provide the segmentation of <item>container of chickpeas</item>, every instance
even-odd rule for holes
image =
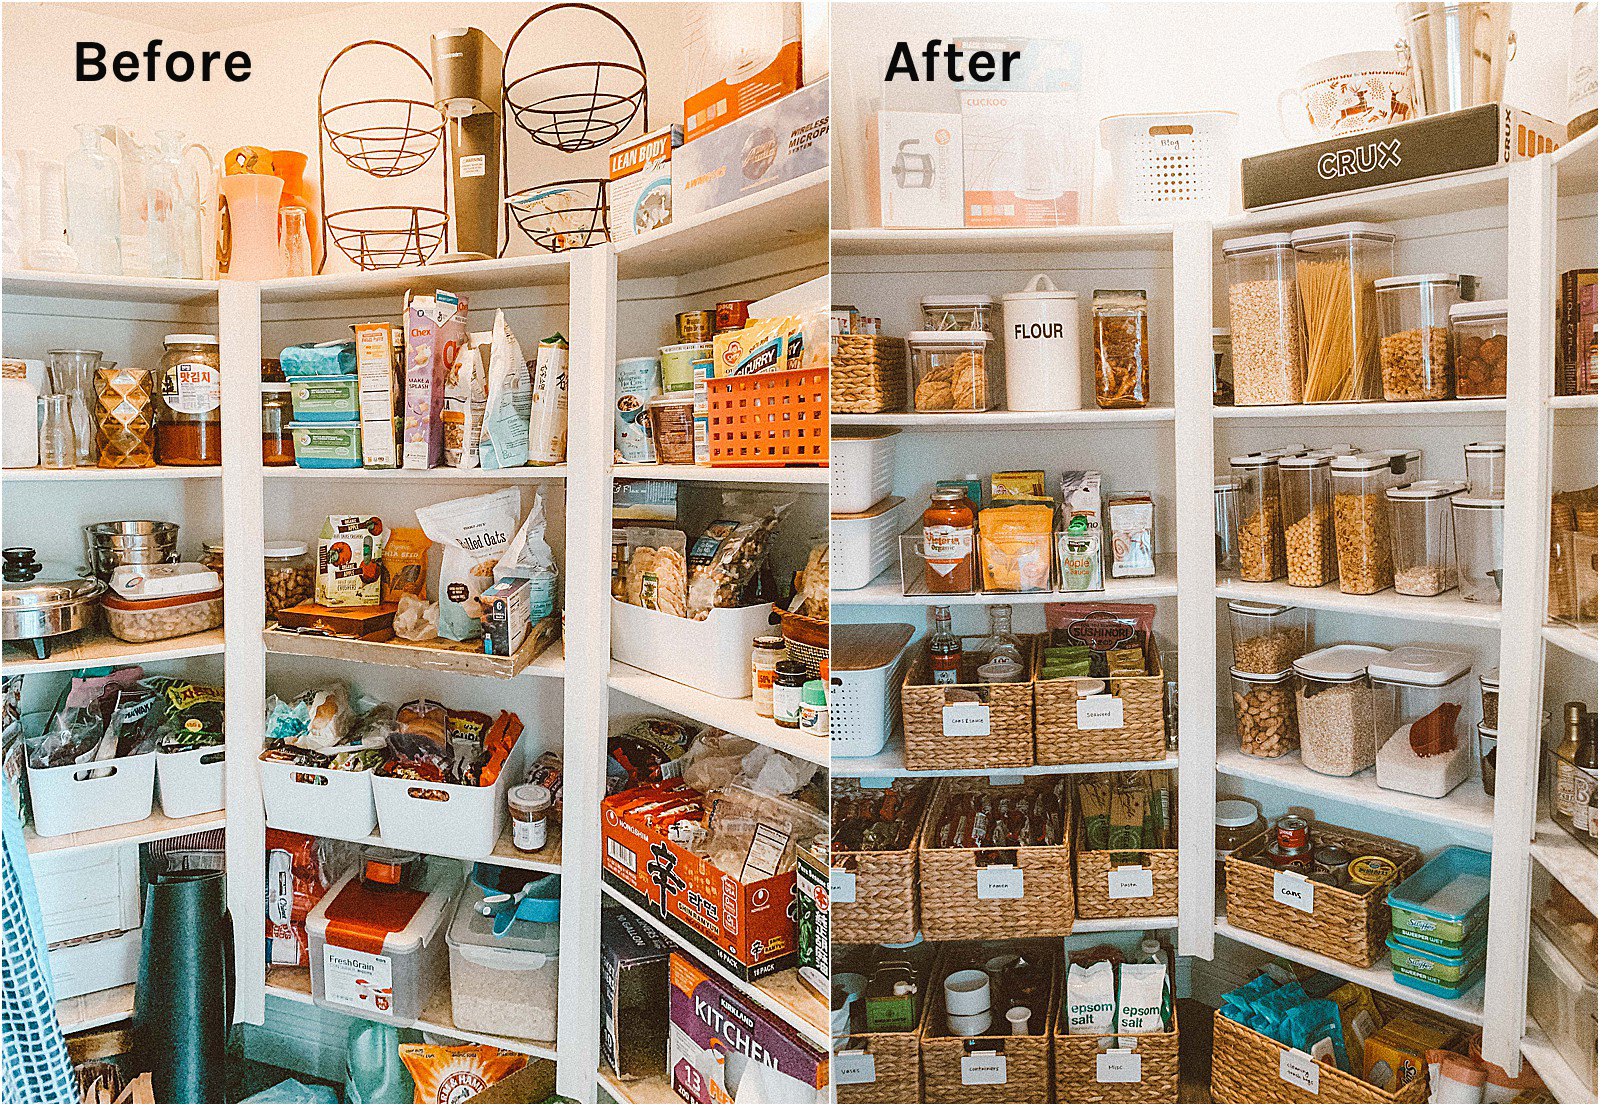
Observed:
[[[312,598],[315,584],[315,567],[307,543],[297,542],[265,543],[263,550],[265,581],[266,612],[269,619],[275,618],[278,611],[295,606]]]
[[[1420,477],[1421,455],[1418,450],[1389,450],[1334,457],[1330,464],[1334,496],[1334,528],[1340,591],[1349,594],[1372,594],[1393,586],[1392,542],[1389,507],[1385,493],[1390,488]]]
[[[1285,546],[1281,506],[1278,458],[1270,454],[1258,453],[1230,457],[1230,472],[1238,487],[1237,553],[1240,579],[1249,582],[1270,582],[1285,574]]]
[[[1299,737],[1295,710],[1293,668],[1267,675],[1248,673],[1234,667],[1231,671],[1237,735],[1242,752],[1252,757],[1277,758],[1299,747]]]
[[[1299,587],[1321,587],[1337,577],[1333,520],[1333,497],[1331,475],[1332,453],[1319,451],[1278,459],[1281,501],[1288,584]]]
[[[917,331],[908,335],[912,366],[913,410],[919,412],[984,411],[988,409],[988,364],[993,335],[986,331]]]

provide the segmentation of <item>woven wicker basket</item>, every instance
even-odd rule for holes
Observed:
[[[901,696],[905,767],[911,771],[1026,767],[1034,764],[1033,706],[1033,683],[983,684],[934,684],[925,648],[912,647],[915,655],[902,685]],[[974,700],[988,702],[990,733],[986,736],[945,736],[944,709],[949,702]],[[980,639],[963,638],[964,646]]]
[[[1132,852],[1078,849],[1075,854],[1076,888],[1076,917],[1087,919],[1162,916],[1176,916],[1178,897],[1178,853],[1176,849],[1157,849]],[[1113,869],[1131,864],[1151,870],[1153,892],[1150,897],[1111,898],[1108,878]],[[1138,857],[1136,861],[1123,858]]]
[[[1070,934],[1075,911],[1070,845],[1033,846],[1002,850],[934,847],[931,839],[950,796],[969,790],[990,789],[985,780],[975,778],[952,778],[941,781],[924,823],[918,857],[922,934],[928,940],[998,939]],[[1012,899],[979,899],[977,889],[978,872],[998,853],[1022,871],[1023,897]],[[1071,794],[1064,800],[1063,825],[1071,827]]]
[[[947,948],[935,963],[933,1000],[926,1002],[921,1032],[921,1045],[924,1097],[913,1101],[928,1103],[1043,1103],[1052,1101],[1052,1039],[1060,1003],[1061,970],[1059,964],[1051,965],[1051,993],[1044,1034],[1036,1036],[1000,1036],[972,1039],[949,1036],[946,1026],[942,982],[947,973],[945,963],[956,950]],[[992,1050],[1004,1051],[1006,1082],[997,1084],[964,1084],[962,1080],[962,1059],[974,1052]]]
[[[1097,1056],[1106,1050],[1101,1043],[1105,1038],[1097,1034],[1067,1035],[1058,1019],[1053,1036],[1055,1101],[1061,1103],[1177,1103],[1179,1076],[1179,1037],[1176,1006],[1174,1009],[1172,1030],[1165,1032],[1117,1035],[1116,1042],[1120,1048],[1130,1041],[1132,1050],[1140,1057],[1140,1080],[1136,1082],[1100,1082],[1097,1078]]]
[[[884,944],[909,942],[915,938],[919,926],[917,884],[918,843],[929,804],[925,803],[912,830],[909,848],[897,851],[859,851],[833,850],[832,865],[855,873],[855,900],[846,903],[835,898],[829,903],[833,941],[849,944]],[[834,784],[834,803],[838,803],[845,792],[837,779]]]
[[[1164,760],[1167,755],[1164,712],[1165,679],[1157,658],[1155,675],[1109,679],[1107,693],[1122,699],[1124,725],[1119,728],[1079,728],[1077,681],[1071,678],[1040,681],[1038,665],[1042,664],[1043,650],[1036,650],[1035,684],[1035,760],[1040,765]]]
[[[1271,832],[1256,836],[1225,859],[1227,921],[1234,926],[1361,967],[1370,967],[1385,954],[1391,916],[1386,900],[1389,886],[1348,889],[1316,884],[1312,912],[1308,913],[1277,901],[1273,895],[1275,870],[1248,860],[1266,851]],[[1312,823],[1312,836],[1318,843],[1340,845],[1357,856],[1374,855],[1386,857],[1400,866],[1396,884],[1422,866],[1420,850],[1382,838],[1319,823]]]
[[[835,337],[836,344],[831,363],[831,408],[834,413],[860,414],[904,411],[907,398],[907,366],[906,345],[903,339],[879,336],[841,335]]]
[[[851,1048],[866,1052],[873,1058],[874,1082],[865,1083],[835,1083],[835,1102],[848,1104],[888,1103],[893,1104],[922,1102],[922,1066],[920,1048],[920,1029],[908,1032],[886,1032],[851,1035]],[[841,1062],[842,1056],[836,1053],[834,1062],[837,1067]]]
[[[1212,1102],[1234,1104],[1277,1103],[1310,1104],[1380,1104],[1421,1103],[1427,1100],[1427,1077],[1422,1075],[1392,1092],[1385,1091],[1329,1064],[1318,1062],[1319,1093],[1315,1095],[1279,1077],[1279,1057],[1285,1048],[1277,1042],[1216,1012],[1213,1016],[1212,1079]]]

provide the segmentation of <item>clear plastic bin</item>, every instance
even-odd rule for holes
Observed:
[[[1306,653],[1310,638],[1309,612],[1302,608],[1246,601],[1229,601],[1228,607],[1233,643],[1233,667],[1246,673],[1275,674],[1290,668],[1297,659]]]
[[[1219,477],[1214,484],[1215,535],[1216,539],[1216,568],[1226,572],[1236,572],[1239,566],[1237,541],[1238,533],[1238,510],[1240,482],[1224,477]]]
[[[1482,724],[1492,729],[1498,729],[1499,668],[1498,667],[1479,675],[1481,696]]]
[[[367,1019],[406,1027],[415,1022],[447,970],[446,943],[442,938],[455,888],[454,881],[427,893],[424,897],[397,910],[391,897],[406,893],[367,888],[354,871],[334,885],[307,916],[312,997],[316,1004]]]
[[[1321,587],[1337,577],[1330,454],[1315,452],[1282,458],[1278,461],[1288,583],[1295,587]]]
[[[1242,752],[1252,757],[1277,758],[1295,749],[1300,743],[1295,711],[1292,669],[1269,675],[1256,675],[1236,669],[1231,669],[1237,735]]]
[[[1351,776],[1370,767],[1375,763],[1379,706],[1368,676],[1369,665],[1386,657],[1389,650],[1373,646],[1342,644],[1318,650],[1295,660],[1297,722],[1301,739],[1300,754],[1303,765],[1313,771],[1334,776]]]
[[[1280,476],[1276,457],[1266,453],[1230,457],[1230,471],[1238,486],[1237,547],[1240,579],[1249,582],[1269,582],[1285,575],[1285,545],[1280,494]]]
[[[1376,282],[1382,336],[1380,356],[1384,398],[1389,401],[1446,400],[1455,395],[1449,327],[1449,308],[1471,297],[1476,278],[1452,272],[1387,278]]]
[[[1339,456],[1331,462],[1334,497],[1334,520],[1340,591],[1351,594],[1373,594],[1393,585],[1392,547],[1386,489],[1420,477],[1420,451],[1394,450]]]
[[[1466,482],[1470,495],[1498,498],[1505,496],[1505,442],[1472,442],[1464,447]]]
[[[912,364],[913,410],[919,412],[982,411],[988,409],[988,367],[993,337],[989,331],[916,331],[908,336]]]
[[[1508,300],[1498,300],[1457,303],[1449,308],[1448,317],[1456,379],[1456,394],[1462,398],[1506,397],[1507,370]]]
[[[1395,236],[1381,224],[1350,222],[1303,229],[1292,234],[1297,284],[1305,326],[1306,376],[1303,398],[1308,403],[1370,401],[1381,397],[1378,367],[1378,312],[1374,290],[1375,282],[1394,274]]]
[[[1592,958],[1587,961],[1570,958],[1539,929],[1530,932],[1527,1014],[1534,1021],[1592,1095],[1597,1087],[1597,1045],[1600,1041],[1596,1020],[1597,990]]]
[[[1213,406],[1234,406],[1233,362],[1231,330],[1227,328],[1213,328],[1212,335],[1214,365],[1213,382]]]
[[[1504,499],[1475,496],[1456,496],[1453,501],[1453,514],[1458,580],[1462,598],[1472,602],[1500,603],[1502,594]]]
[[[1368,665],[1378,707],[1377,783],[1380,787],[1430,797],[1443,797],[1471,773],[1471,741],[1464,716],[1471,690],[1466,678],[1471,666],[1470,654],[1435,646],[1405,645]]]
[[[1490,797],[1494,797],[1497,758],[1498,732],[1493,728],[1481,723],[1477,726],[1478,747],[1477,751],[1481,784],[1485,794]]]
[[[922,331],[983,331],[997,333],[1000,323],[999,308],[994,298],[987,295],[964,294],[960,295],[928,295],[921,299]]]
[[[1240,406],[1296,404],[1302,401],[1305,373],[1305,357],[1293,252],[1289,234],[1275,233],[1228,240],[1221,246],[1229,268],[1229,317],[1232,341],[1233,403]]]
[[[101,600],[108,629],[118,639],[134,643],[148,643],[201,632],[221,625],[223,620],[223,590],[219,587],[213,591],[198,594],[138,600],[124,599],[108,592]]]
[[[1421,480],[1386,490],[1389,508],[1394,588],[1399,594],[1433,597],[1457,586],[1451,507],[1453,497],[1466,491],[1465,483]]]
[[[503,935],[495,933],[496,919],[481,914],[477,908],[482,898],[479,887],[469,884],[461,895],[446,937],[448,947],[452,1021],[458,1029],[540,1041],[556,1040],[559,949],[559,898],[525,901]],[[559,896],[558,877],[551,877],[553,895]],[[538,873],[526,873],[531,881]]]

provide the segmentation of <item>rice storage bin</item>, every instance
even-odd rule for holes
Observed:
[[[491,916],[479,911],[486,895],[478,885],[470,883],[461,894],[447,932],[452,1022],[459,1029],[540,1041],[556,1040],[559,949],[559,876],[548,876],[538,879],[527,895],[514,904],[493,904]],[[537,874],[524,872],[517,875],[532,878]]]
[[[1299,587],[1320,587],[1332,581],[1337,575],[1331,473],[1332,455],[1325,452],[1313,452],[1280,458],[1278,462],[1288,584]]]
[[[1372,594],[1393,586],[1392,544],[1388,503],[1384,494],[1389,488],[1420,476],[1420,450],[1390,450],[1335,457],[1330,464],[1334,493],[1334,527],[1340,591],[1349,594]]]
[[[1505,442],[1472,442],[1464,446],[1464,455],[1467,490],[1472,495],[1496,498],[1503,498],[1505,490]]]
[[[1596,1089],[1597,1022],[1596,1017],[1597,992],[1595,971],[1592,961],[1571,958],[1536,925],[1530,932],[1527,1013],[1592,1095]]]
[[[865,511],[847,514],[835,513],[831,515],[829,531],[831,587],[837,590],[853,590],[865,587],[890,565],[894,558],[900,523],[899,509],[905,501],[899,497],[888,497]]]
[[[1235,600],[1228,603],[1229,620],[1233,639],[1233,666],[1244,672],[1260,674],[1278,673],[1290,668],[1294,661],[1305,654],[1310,635],[1307,610],[1301,608],[1274,604]]]
[[[1379,224],[1350,222],[1303,229],[1292,234],[1297,286],[1305,326],[1306,362],[1305,403],[1376,401],[1382,393],[1379,371],[1378,314],[1374,283],[1393,274],[1396,235]]]
[[[1448,323],[1456,377],[1456,395],[1461,398],[1503,398],[1507,395],[1508,333],[1508,300],[1501,299],[1455,303],[1448,308]]]
[[[1134,113],[1113,115],[1100,120],[1100,142],[1111,156],[1116,222],[1126,225],[1189,221],[1214,221],[1237,209],[1240,176],[1237,145],[1238,115],[1232,111],[1210,110],[1182,113]]]
[[[1265,453],[1234,456],[1230,460],[1231,476],[1238,485],[1237,553],[1240,579],[1249,582],[1270,582],[1285,574],[1285,545],[1280,494],[1280,478],[1277,458]]]
[[[1342,644],[1319,649],[1296,660],[1296,716],[1300,739],[1300,758],[1305,767],[1322,774],[1347,777],[1366,770],[1375,764],[1380,715],[1379,704],[1369,679],[1369,666],[1385,657],[1389,650],[1373,646]]]
[[[1470,775],[1472,756],[1463,713],[1470,690],[1466,678],[1473,660],[1469,654],[1439,646],[1404,645],[1367,667],[1374,685],[1379,745],[1376,780],[1380,787],[1435,798],[1444,796]]]
[[[1380,363],[1385,401],[1443,400],[1455,397],[1449,329],[1449,310],[1453,305],[1472,298],[1476,278],[1450,272],[1383,278],[1376,282],[1381,331]]]
[[[1458,582],[1462,599],[1475,602],[1497,603],[1501,601],[1503,583],[1504,499],[1473,495],[1456,497],[1452,502]]]
[[[1047,274],[1037,274],[1022,291],[1004,295],[1004,345],[1007,409],[1015,411],[1070,411],[1082,407],[1078,293],[1058,288]]]
[[[828,695],[830,751],[835,758],[855,758],[876,756],[899,726],[900,702],[899,688],[909,653],[906,647],[915,629],[908,624],[835,625],[832,632]]]
[[[1491,886],[1490,882],[1491,854],[1462,846],[1449,846],[1393,888],[1388,895],[1392,936],[1420,948],[1456,953],[1464,951],[1487,928]]]
[[[988,361],[993,337],[989,331],[914,331],[908,335],[912,370],[913,410],[919,412],[984,411],[989,409],[988,390]]]
[[[433,890],[369,885],[358,872],[349,873],[331,888],[307,916],[312,997],[315,1004],[367,1019],[406,1027],[417,1021],[447,969],[447,947],[442,937],[455,887],[453,882]]]
[[[1228,296],[1233,368],[1233,402],[1239,406],[1298,404],[1302,400],[1305,376],[1305,357],[1291,237],[1284,233],[1274,233],[1227,240],[1221,245],[1229,276]]]
[[[100,599],[108,628],[115,637],[127,642],[146,643],[207,631],[221,625],[223,618],[223,592],[221,580],[215,572],[195,563],[163,565],[125,566],[113,570],[109,591]]]
[[[1252,674],[1233,667],[1231,671],[1237,736],[1241,751],[1248,756],[1272,759],[1280,757],[1296,748],[1299,742],[1294,703],[1292,669],[1270,674]]]
[[[847,514],[865,511],[889,495],[893,487],[896,437],[900,432],[897,428],[836,428],[830,442],[830,512]]]
[[[1394,589],[1397,593],[1418,596],[1433,596],[1452,589],[1457,585],[1451,506],[1454,497],[1466,491],[1466,485],[1458,482],[1423,480],[1386,489],[1390,521]]]

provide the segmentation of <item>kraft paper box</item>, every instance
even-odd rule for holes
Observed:
[[[1083,221],[1089,212],[1088,187],[1093,175],[1089,155],[1075,137],[1073,117],[1062,112],[1063,99],[1052,93],[1003,90],[961,94],[961,105],[965,215],[965,227],[1073,226]]]
[[[880,226],[887,228],[953,228],[962,226],[964,201],[963,184],[962,121],[959,114],[881,111],[876,114],[877,178]]]
[[[736,121],[789,94],[801,87],[801,4],[764,2],[729,4],[714,3],[691,5],[685,19],[682,60],[687,92],[683,110],[683,136],[686,143]]]
[[[404,315],[405,380],[402,467],[406,469],[428,469],[441,464],[443,449],[444,382],[459,348],[466,339],[466,299],[441,290],[430,296],[409,296]]]
[[[829,166],[829,83],[823,80],[687,143],[674,152],[672,164],[674,219],[681,220]]]
[[[672,217],[672,188],[671,165],[674,150],[684,142],[682,128],[676,123],[654,131],[637,139],[611,147],[609,154],[609,183],[607,189],[608,221],[611,239],[617,241],[670,224]]]

